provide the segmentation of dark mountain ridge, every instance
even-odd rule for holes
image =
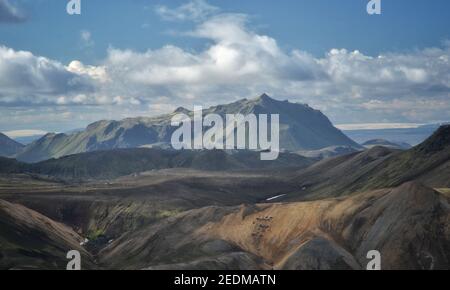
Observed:
[[[76,154],[32,164],[23,163],[13,159],[0,158],[0,173],[28,173],[44,175],[65,179],[110,179],[146,171],[174,168],[186,168],[198,170],[213,171],[259,170],[283,168],[305,168],[315,161],[292,153],[280,153],[279,159],[272,161],[260,161],[260,152],[252,151],[234,151],[230,152],[222,150],[199,150],[195,151],[187,150],[178,151],[155,148],[133,148],[131,149],[118,149],[103,151],[99,151]]]

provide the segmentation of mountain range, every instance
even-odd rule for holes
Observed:
[[[173,113],[151,118],[142,117],[125,119],[120,121],[101,121],[91,124],[83,131],[70,134],[48,134],[36,141],[28,145],[15,157],[19,160],[27,162],[36,162],[78,153],[115,149],[134,148],[153,145],[170,144],[172,134],[177,128],[171,126],[171,118],[179,113],[193,115],[193,111],[183,108],[178,108]],[[231,104],[212,107],[203,111],[204,114],[217,114],[223,117],[227,114],[280,114],[280,148],[293,152],[301,150],[317,150],[332,146],[346,146],[361,148],[359,144],[353,141],[332,125],[328,118],[322,113],[306,105],[275,100],[264,94],[257,98],[250,100],[244,99]]]
[[[75,249],[81,252],[83,269],[269,270],[366,269],[368,251],[378,250],[382,258],[381,269],[450,269],[450,125],[441,126],[423,142],[412,148],[399,148],[392,142],[376,139],[359,146],[333,127],[323,114],[305,105],[276,101],[264,95],[258,98],[206,109],[205,114],[250,113],[281,114],[282,142],[294,152],[281,152],[278,159],[270,162],[260,160],[260,152],[243,150],[174,150],[167,146],[171,116],[179,112],[191,115],[191,111],[180,107],[172,114],[154,118],[136,118],[119,121],[102,121],[92,124],[84,131],[67,134],[50,134],[25,147],[15,156],[21,158],[0,157],[0,269],[65,269],[67,250]],[[309,125],[301,127],[302,118],[309,118]]]
[[[299,270],[322,269],[365,269],[367,252],[376,248],[382,255],[382,269],[448,269],[450,264],[450,182],[450,126],[443,126],[421,144],[408,150],[398,150],[379,146],[293,168],[294,162],[261,169],[256,161],[246,162],[244,157],[217,150],[192,152],[194,159],[187,158],[189,166],[177,168],[163,165],[175,159],[171,150],[155,149],[125,149],[84,153],[34,164],[25,164],[12,159],[3,159],[6,168],[15,169],[0,175],[0,253],[2,269],[60,269],[64,267],[64,249],[69,246],[80,250],[86,262],[85,269],[170,269],[184,270],[275,269]],[[70,176],[69,172],[82,172],[94,165],[93,171],[108,171],[109,167],[126,167],[127,159],[134,171],[149,169],[139,165],[138,160],[159,165],[153,170],[119,177],[106,182],[98,179],[70,182],[24,172],[22,166],[41,166],[54,176]],[[256,164],[236,171],[225,168],[214,168],[215,155],[219,160],[231,155],[230,164]],[[210,161],[207,168],[195,168],[193,160],[204,157]],[[310,159],[299,157],[299,164]],[[295,156],[286,154],[287,161]]]
[[[450,126],[443,126],[422,144],[406,151],[377,147],[361,152],[324,160],[285,177],[286,191],[270,202],[229,207],[206,207],[185,212],[159,223],[150,225],[118,239],[100,251],[103,263],[113,268],[126,268],[165,269],[276,269],[300,270],[317,269],[365,269],[367,251],[375,249],[381,252],[383,269],[447,269],[450,263],[450,232],[448,228],[450,213],[448,190],[450,171]]]
[[[21,162],[14,159],[0,158],[0,173],[19,173],[45,175],[66,180],[89,180],[110,179],[137,173],[154,170],[177,168],[185,168],[197,170],[220,171],[257,170],[264,170],[282,168],[304,168],[312,164],[314,160],[292,153],[280,153],[279,158],[272,161],[261,161],[259,152],[251,151],[197,150],[198,151],[184,150],[178,151],[174,150],[157,148],[131,148],[89,152],[65,156],[57,159],[51,159],[31,164]]]

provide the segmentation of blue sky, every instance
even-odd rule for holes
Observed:
[[[365,10],[366,0],[302,0],[298,1],[286,0],[277,1],[269,0],[248,0],[240,1],[210,0],[210,4],[219,7],[225,12],[250,14],[253,26],[259,33],[272,36],[286,49],[299,48],[319,57],[332,48],[358,49],[366,54],[375,55],[385,52],[406,51],[417,48],[438,46],[450,36],[450,2],[446,0],[386,0],[382,1],[383,15],[369,17]],[[155,6],[169,4],[171,8],[181,5],[186,1],[175,0],[167,1],[134,0],[130,1],[109,1],[106,5],[104,0],[86,0],[82,2],[83,7],[81,16],[70,16],[65,13],[66,1],[56,0],[21,0],[20,5],[30,19],[20,25],[0,25],[0,32],[2,44],[16,49],[29,50],[38,55],[44,55],[65,62],[75,59],[94,62],[104,58],[108,47],[131,48],[140,51],[158,48],[166,44],[172,44],[189,49],[201,49],[205,42],[187,37],[177,37],[170,34],[170,30],[184,30],[194,25],[190,23],[165,21],[156,15],[154,10]],[[89,30],[95,40],[95,46],[88,51],[80,45],[78,37],[81,30]]]
[[[164,1],[137,0],[125,1],[82,0],[82,16],[70,16],[65,12],[66,0],[0,0],[0,56],[0,111],[0,130],[38,129],[48,131],[61,131],[84,126],[95,120],[164,113],[179,105],[190,107],[198,104],[211,105],[267,92],[276,98],[308,103],[324,112],[336,123],[425,123],[450,119],[449,70],[450,0],[382,0],[382,15],[369,16],[366,11],[367,0],[321,0],[285,1],[263,0],[228,1],[224,0]],[[32,72],[18,73],[26,66]],[[46,59],[44,70],[39,57]],[[237,78],[229,77],[236,72]]]

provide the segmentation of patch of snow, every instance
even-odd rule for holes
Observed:
[[[281,194],[283,195],[279,195],[266,199],[266,201],[271,201],[282,197],[286,195],[287,194]]]

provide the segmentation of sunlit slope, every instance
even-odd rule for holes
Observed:
[[[246,267],[250,257],[254,262],[252,268],[301,269],[355,269],[364,268],[367,262],[366,255],[369,250],[379,250],[382,255],[382,268],[387,269],[427,269],[448,268],[450,260],[450,232],[447,226],[450,218],[450,208],[447,199],[433,190],[416,183],[408,183],[395,189],[387,189],[369,192],[352,197],[300,203],[252,205],[230,208],[213,207],[187,212],[171,218],[161,223],[122,237],[103,251],[103,263],[118,268],[183,268],[189,266],[200,269],[213,265],[220,269],[222,264],[210,262],[245,253],[245,258],[241,256],[242,266],[234,259],[236,269]]]

